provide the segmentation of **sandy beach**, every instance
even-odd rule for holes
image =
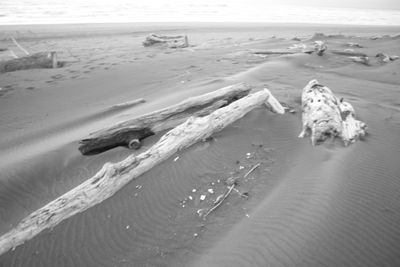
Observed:
[[[90,133],[122,121],[177,103],[182,100],[240,82],[250,84],[254,91],[267,87],[280,102],[294,110],[281,116],[260,107],[206,141],[179,152],[174,156],[133,181],[109,199],[64,221],[52,229],[44,231],[24,244],[0,256],[0,266],[261,266],[400,266],[400,141],[400,59],[383,64],[375,55],[381,53],[400,56],[400,26],[348,26],[303,24],[219,23],[190,23],[176,24],[129,23],[124,24],[33,25],[0,26],[0,47],[9,49],[0,53],[0,60],[12,59],[10,48],[18,57],[24,55],[8,38],[13,35],[28,52],[57,51],[59,60],[66,63],[62,68],[24,70],[0,74],[0,235],[8,232],[23,218],[93,176],[105,163],[121,161],[129,155],[147,150],[160,138],[161,134],[145,139],[139,152],[119,147],[97,155],[83,157],[78,149],[78,142]],[[357,116],[368,125],[368,136],[346,148],[338,139],[313,147],[309,139],[297,138],[301,130],[301,90],[312,79],[317,79],[354,106]],[[261,164],[250,175],[239,180],[236,192],[205,220],[199,218],[197,211],[208,206],[227,186],[222,182],[233,174],[243,175],[257,164]],[[148,33],[187,34],[190,44],[188,48],[143,47],[142,43]],[[285,55],[256,55],[255,50],[285,50],[302,46],[313,47],[314,40],[323,40],[329,48],[324,56],[301,53]],[[369,66],[354,62],[347,56],[333,54],[328,51],[348,49],[349,42],[363,46],[350,48],[367,54],[370,59]],[[110,110],[111,106],[144,97],[146,103]],[[206,195],[206,200],[200,200],[200,195]]]

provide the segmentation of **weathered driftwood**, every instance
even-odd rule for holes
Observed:
[[[390,55],[390,60],[393,61],[394,61],[400,58],[400,57],[396,55],[392,55],[391,57]]]
[[[333,138],[338,137],[342,139],[345,145],[355,142],[358,139],[366,134],[366,124],[355,119],[355,115],[353,107],[348,103],[341,100],[337,99],[329,88],[320,84],[317,80],[311,80],[304,88],[302,94],[302,118],[303,126],[299,137],[302,138],[311,133],[311,140],[313,145],[325,140],[329,137]]]
[[[309,39],[312,40],[326,39],[331,38],[343,38],[346,36],[339,34],[330,34],[326,35],[323,33],[317,33],[317,32]]]
[[[246,96],[222,108],[216,110],[208,116],[202,117],[190,117],[187,121],[166,133],[161,139],[148,150],[136,156],[132,155],[120,162],[116,163],[106,163],[100,171],[83,183],[34,212],[25,218],[14,228],[0,237],[0,255],[32,238],[45,229],[53,228],[62,221],[76,214],[84,211],[110,197],[132,180],[138,177],[177,152],[211,136],[212,134],[221,130],[242,117],[255,108],[260,106],[265,103],[271,106],[276,112],[281,113],[283,108],[268,90],[263,90]]]
[[[316,51],[318,56],[322,56],[327,49],[328,48],[326,44],[322,41],[318,40],[316,41],[314,41],[315,47],[315,51]]]
[[[333,53],[338,55],[349,56],[368,57],[366,56],[368,55],[362,52],[355,51],[343,50],[329,50]]]
[[[353,42],[349,42],[345,44],[345,46],[352,47],[363,48],[363,46],[358,43]]]
[[[387,54],[383,53],[379,53],[375,56],[379,59],[380,62],[385,63],[386,63],[390,62],[390,58]]]
[[[361,56],[363,57],[349,57],[351,60],[357,63],[363,64],[368,66],[369,64],[370,66],[369,59],[368,57]]]
[[[200,96],[188,98],[188,99],[175,105],[156,111],[144,115],[139,117],[122,122],[110,127],[91,134],[88,138],[81,140],[79,149],[83,155],[90,155],[100,153],[118,146],[123,146],[135,149],[139,148],[141,140],[158,132],[170,129],[185,121],[189,116],[204,116],[209,114],[215,110],[228,104],[248,94],[251,88],[244,84],[238,84],[226,87]]]
[[[291,52],[298,53],[302,53],[311,54],[315,52],[315,50],[308,47],[307,46],[306,44],[301,43],[297,44],[294,44],[287,48],[291,50]]]
[[[388,63],[388,62],[397,60],[400,57],[395,55],[390,56],[384,53],[378,53],[376,56],[382,64],[383,63]]]
[[[154,45],[159,44],[165,45],[170,48],[184,48],[189,46],[188,37],[185,35],[172,36],[162,35],[150,34],[143,43],[144,46],[150,46]]]
[[[57,58],[56,52],[41,52],[34,54],[28,56],[17,58],[2,62],[0,62],[0,73],[8,72],[12,71],[28,69],[37,68],[56,68],[61,65],[58,63]]]
[[[288,48],[292,50],[254,50],[250,52],[256,55],[286,55],[299,54],[303,53],[310,54],[314,52],[316,50],[292,46]]]

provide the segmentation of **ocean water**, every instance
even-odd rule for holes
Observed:
[[[96,0],[0,0],[0,25],[27,24],[89,23],[114,22],[238,22],[277,22],[300,23],[344,24],[361,25],[400,25],[400,10],[390,9],[365,9],[297,6],[273,4],[269,1],[239,0],[238,1],[226,0],[213,1],[209,0],[177,0],[173,1],[151,0],[142,1],[134,0],[116,0],[112,1]]]

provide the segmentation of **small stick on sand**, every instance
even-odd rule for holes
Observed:
[[[245,178],[257,168],[260,166],[260,163],[257,164],[250,169],[244,176],[244,178]]]
[[[144,103],[147,101],[143,98],[138,98],[140,99],[137,99],[130,101],[118,104],[116,104],[106,109],[108,110],[112,110],[124,108],[131,107],[135,106],[142,103]]]
[[[204,219],[212,212],[220,206],[223,202],[229,195],[231,193],[235,186],[235,184],[232,184],[229,188],[228,186],[228,191],[223,195],[221,199],[217,200],[212,208],[211,207],[205,215],[204,214]]]
[[[30,53],[26,50],[16,41],[14,37],[11,37],[11,39],[16,46],[23,52],[27,55],[30,55]]]

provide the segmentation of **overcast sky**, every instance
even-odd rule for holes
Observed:
[[[389,9],[396,9],[400,10],[400,0],[177,0],[169,2],[166,0],[147,0],[143,3],[155,2],[153,3],[169,3],[173,5],[174,2],[181,2],[197,4],[201,5],[204,4],[223,4],[246,3],[250,4],[255,3],[263,4],[261,6],[272,5],[290,5],[305,6],[328,7],[348,8]]]
[[[308,5],[315,6],[341,7],[362,8],[390,9],[400,9],[400,0],[296,0],[279,0],[278,2],[282,4]]]

